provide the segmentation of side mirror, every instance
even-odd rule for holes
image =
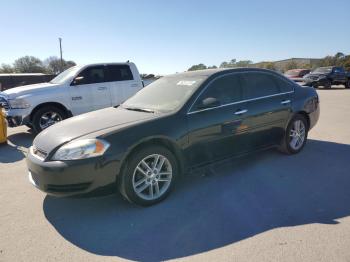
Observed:
[[[201,109],[212,108],[220,105],[220,103],[218,99],[212,97],[208,97],[208,98],[203,99],[196,108]]]
[[[79,76],[75,78],[74,79],[72,83],[72,85],[78,85],[83,84],[84,78],[83,76]]]

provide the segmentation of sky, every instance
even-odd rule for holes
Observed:
[[[227,0],[196,1],[186,0],[161,1],[145,0],[73,0],[48,1],[40,0],[32,1],[0,0],[0,63],[11,63],[20,56],[31,55],[44,59],[50,56],[59,56],[58,36],[62,38],[63,58],[81,64],[100,62],[121,62],[129,60],[137,65],[141,73],[166,74],[185,71],[193,64],[219,65],[234,58],[238,60],[251,60],[255,62],[280,60],[295,57],[319,58],[339,52],[350,54],[350,32],[349,21],[350,0],[321,1],[307,0],[284,1],[280,0],[247,0],[243,1]]]

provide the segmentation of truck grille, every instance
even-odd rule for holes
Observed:
[[[0,107],[5,108],[3,109],[8,110],[9,109],[9,105],[8,102],[4,97],[0,96]]]

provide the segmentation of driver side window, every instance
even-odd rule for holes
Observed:
[[[217,100],[219,105],[224,105],[232,103],[242,101],[242,91],[240,83],[240,79],[238,74],[231,74],[229,75],[221,76],[214,80],[200,96],[197,100],[196,104],[194,108],[197,109],[201,108],[202,101],[209,98],[213,98]]]
[[[93,67],[89,67],[83,70],[76,78],[78,78],[82,77],[82,79],[75,85],[91,84],[105,82],[105,67],[103,66],[97,66]]]

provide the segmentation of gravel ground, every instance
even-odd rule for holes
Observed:
[[[26,128],[9,129],[9,143],[0,147],[0,261],[113,261],[127,259],[131,260],[154,261],[173,259],[205,261],[350,261],[350,90],[335,88],[331,90],[319,90],[321,105],[321,115],[318,125],[310,132],[307,145],[299,155],[285,156],[273,150],[211,166],[208,173],[201,171],[183,178],[168,199],[160,204],[149,208],[142,208],[133,206],[122,200],[119,194],[106,192],[93,197],[57,198],[47,196],[33,187],[28,181],[24,155],[33,138]]]

